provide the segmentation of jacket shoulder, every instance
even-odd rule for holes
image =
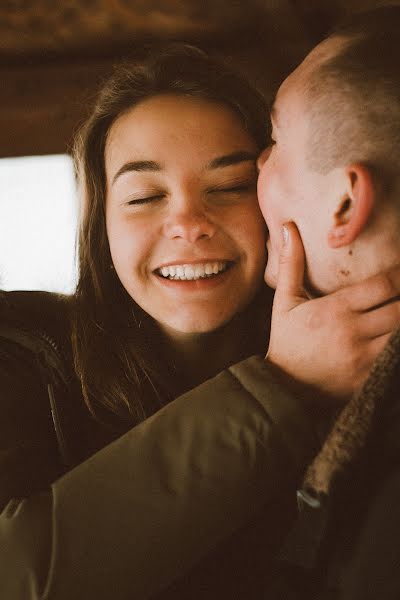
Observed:
[[[66,334],[69,328],[72,308],[73,304],[73,296],[58,294],[50,292],[34,291],[14,291],[10,292],[0,291],[0,325],[4,326],[17,327],[32,331],[36,330],[43,331],[58,338],[61,335]]]
[[[68,326],[68,306],[64,299],[52,294],[37,292],[0,292],[0,386],[2,390],[0,404],[0,509],[13,497],[25,496],[42,488],[54,479],[62,470],[47,389],[47,383],[53,380],[53,373],[61,362],[48,340],[66,339],[65,332]],[[41,369],[41,360],[46,361],[48,367]]]

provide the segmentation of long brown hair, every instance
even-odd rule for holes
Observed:
[[[122,114],[144,99],[163,93],[183,94],[223,102],[238,113],[247,129],[261,149],[266,144],[268,119],[264,98],[245,80],[195,47],[174,45],[163,52],[158,51],[139,63],[120,66],[101,90],[91,114],[75,138],[74,159],[82,190],[82,209],[78,245],[79,277],[75,297],[72,340],[75,366],[89,410],[97,417],[113,414],[132,424],[139,422],[174,396],[173,375],[168,371],[168,362],[162,351],[159,334],[151,318],[135,303],[122,286],[112,266],[105,221],[105,197],[106,183],[104,157],[107,136],[114,121]]]

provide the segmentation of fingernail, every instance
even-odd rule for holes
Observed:
[[[284,246],[287,244],[289,237],[289,232],[286,226],[284,224],[282,227],[282,232],[283,244]]]

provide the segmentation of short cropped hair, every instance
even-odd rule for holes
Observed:
[[[377,9],[356,15],[333,32],[328,39],[343,39],[337,53],[320,62],[308,76],[304,85],[310,129],[306,158],[310,168],[324,175],[334,168],[357,162],[361,162],[375,171],[388,183],[399,175],[400,157],[400,5]]]

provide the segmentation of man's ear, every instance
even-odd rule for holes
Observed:
[[[364,229],[372,212],[376,197],[376,191],[374,182],[370,170],[364,165],[357,163],[346,168],[345,174],[346,188],[333,216],[334,221],[328,233],[328,245],[332,248],[339,248],[351,244]]]

